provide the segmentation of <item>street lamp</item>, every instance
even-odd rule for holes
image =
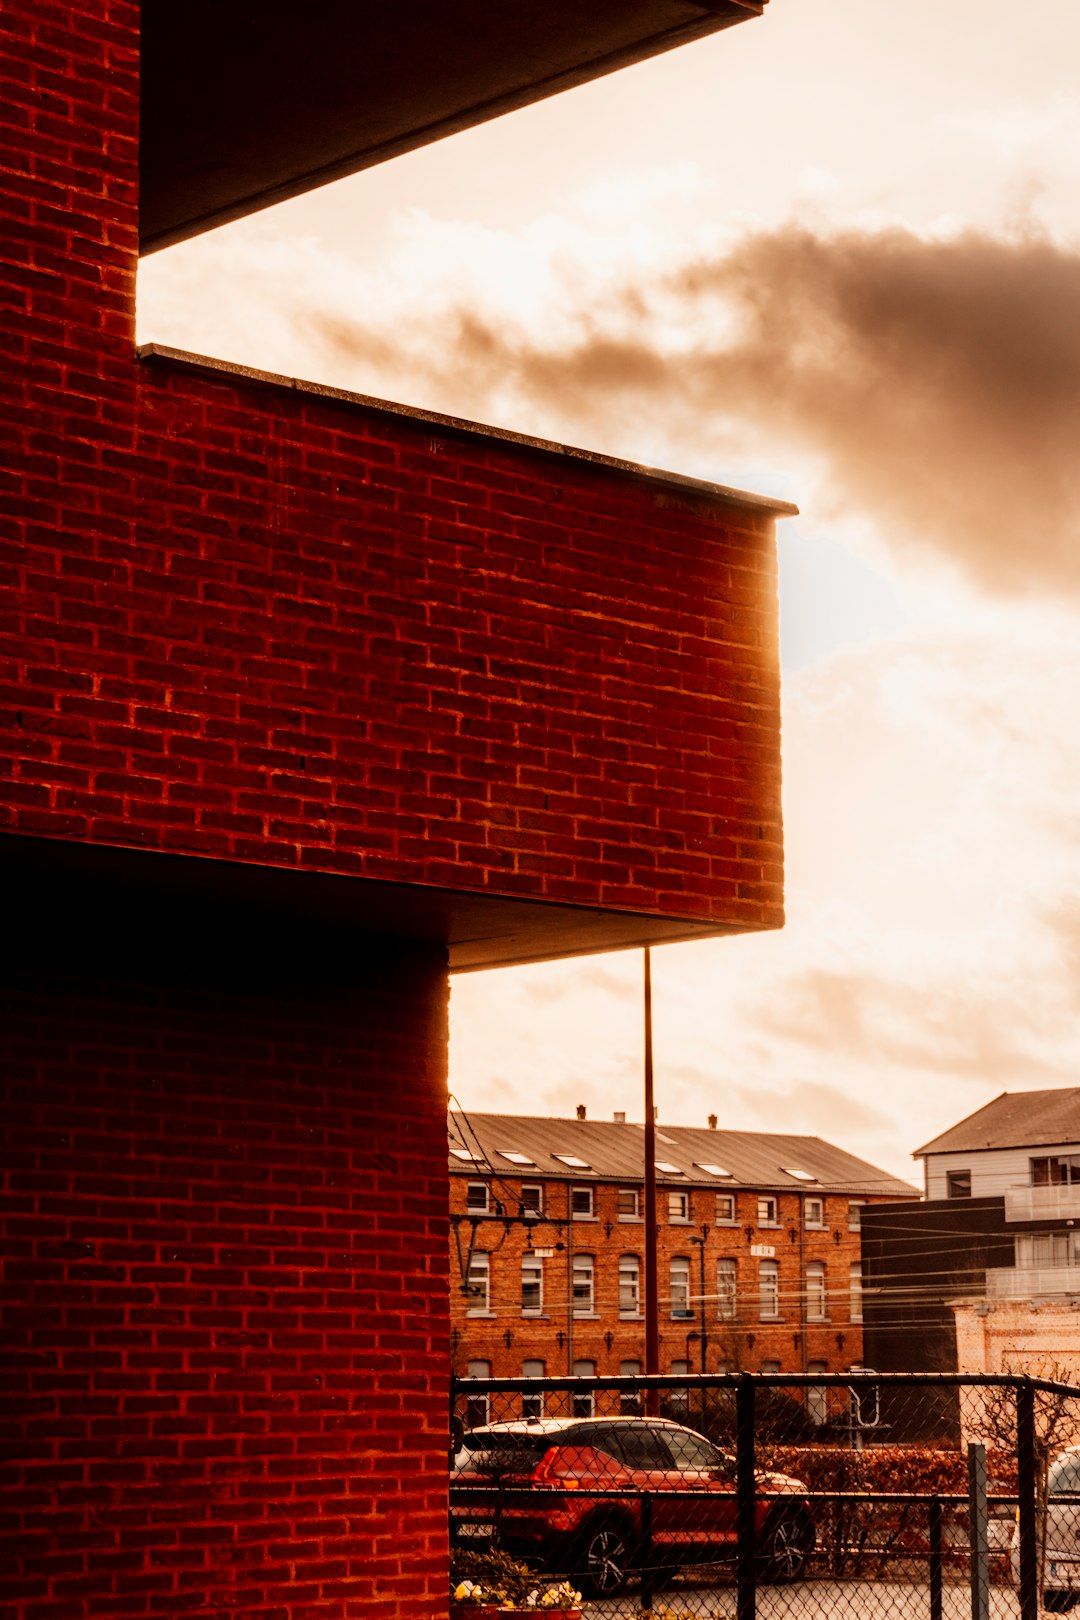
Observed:
[[[689,1241],[699,1247],[699,1293],[700,1327],[698,1335],[700,1343],[700,1372],[704,1376],[707,1370],[707,1325],[705,1275],[705,1248],[710,1226],[703,1223],[700,1236],[689,1236]],[[703,1430],[706,1422],[706,1391],[703,1383],[700,1389],[700,1422]]]

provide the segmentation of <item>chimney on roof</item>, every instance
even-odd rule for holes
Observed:
[[[626,1115],[624,1111],[614,1111],[613,1118],[614,1122],[618,1124],[626,1124]]]
[[[578,1104],[576,1108],[576,1116],[579,1121],[584,1121],[586,1118],[586,1104]]]
[[[716,1130],[718,1123],[718,1116],[714,1113],[710,1113],[708,1116],[708,1126],[710,1130]]]

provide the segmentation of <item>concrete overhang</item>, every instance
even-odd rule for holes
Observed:
[[[87,964],[125,947],[144,963],[214,950],[227,956],[280,955],[299,941],[310,950],[318,940],[337,941],[342,949],[419,945],[444,948],[451,971],[468,971],[727,935],[741,928],[684,917],[568,904],[431,885],[394,882],[48,838],[14,835],[0,838],[0,878],[5,896],[9,932],[2,950],[22,962],[69,955]]]
[[[767,0],[545,0],[538,4],[507,4],[504,0],[412,0],[405,6],[362,0],[144,0],[142,15],[141,245],[144,252],[162,248],[475,124],[761,14]]]

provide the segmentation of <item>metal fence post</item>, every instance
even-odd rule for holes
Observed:
[[[640,1503],[641,1511],[640,1517],[641,1529],[640,1560],[641,1567],[640,1590],[641,1607],[643,1611],[651,1611],[653,1605],[654,1587],[654,1558],[652,1536],[653,1502],[651,1493],[647,1491],[642,1494]]]
[[[929,1582],[930,1620],[942,1620],[943,1610],[943,1506],[939,1498],[933,1497],[929,1504]]]
[[[755,1459],[755,1387],[751,1376],[744,1373],[739,1378],[736,1395],[736,1488],[737,1510],[737,1620],[756,1620],[756,1539],[755,1522],[756,1500]]]
[[[968,1448],[969,1570],[972,1620],[989,1620],[989,1562],[986,1446],[972,1442]]]
[[[1036,1494],[1037,1474],[1035,1447],[1035,1414],[1034,1391],[1030,1378],[1026,1377],[1017,1381],[1015,1388],[1017,1432],[1018,1490],[1018,1521],[1020,1548],[1019,1595],[1021,1620],[1038,1620],[1040,1575]]]

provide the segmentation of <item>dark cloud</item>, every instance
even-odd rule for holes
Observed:
[[[973,233],[932,242],[901,230],[824,236],[790,227],[746,237],[721,258],[700,260],[653,284],[636,282],[596,311],[570,307],[562,327],[575,337],[545,346],[473,309],[401,338],[397,347],[415,376],[433,378],[442,398],[454,387],[462,414],[490,414],[490,402],[543,413],[563,432],[599,436],[607,449],[625,425],[662,414],[670,439],[717,448],[738,439],[759,461],[796,450],[820,457],[834,510],[865,514],[894,546],[943,553],[986,589],[1001,592],[1080,590],[1080,257],[1035,236],[1006,240]],[[347,356],[376,355],[387,340],[341,320],[310,316],[329,348]],[[662,336],[671,314],[696,341],[676,354]],[[723,464],[716,476],[737,482],[738,467]]]

